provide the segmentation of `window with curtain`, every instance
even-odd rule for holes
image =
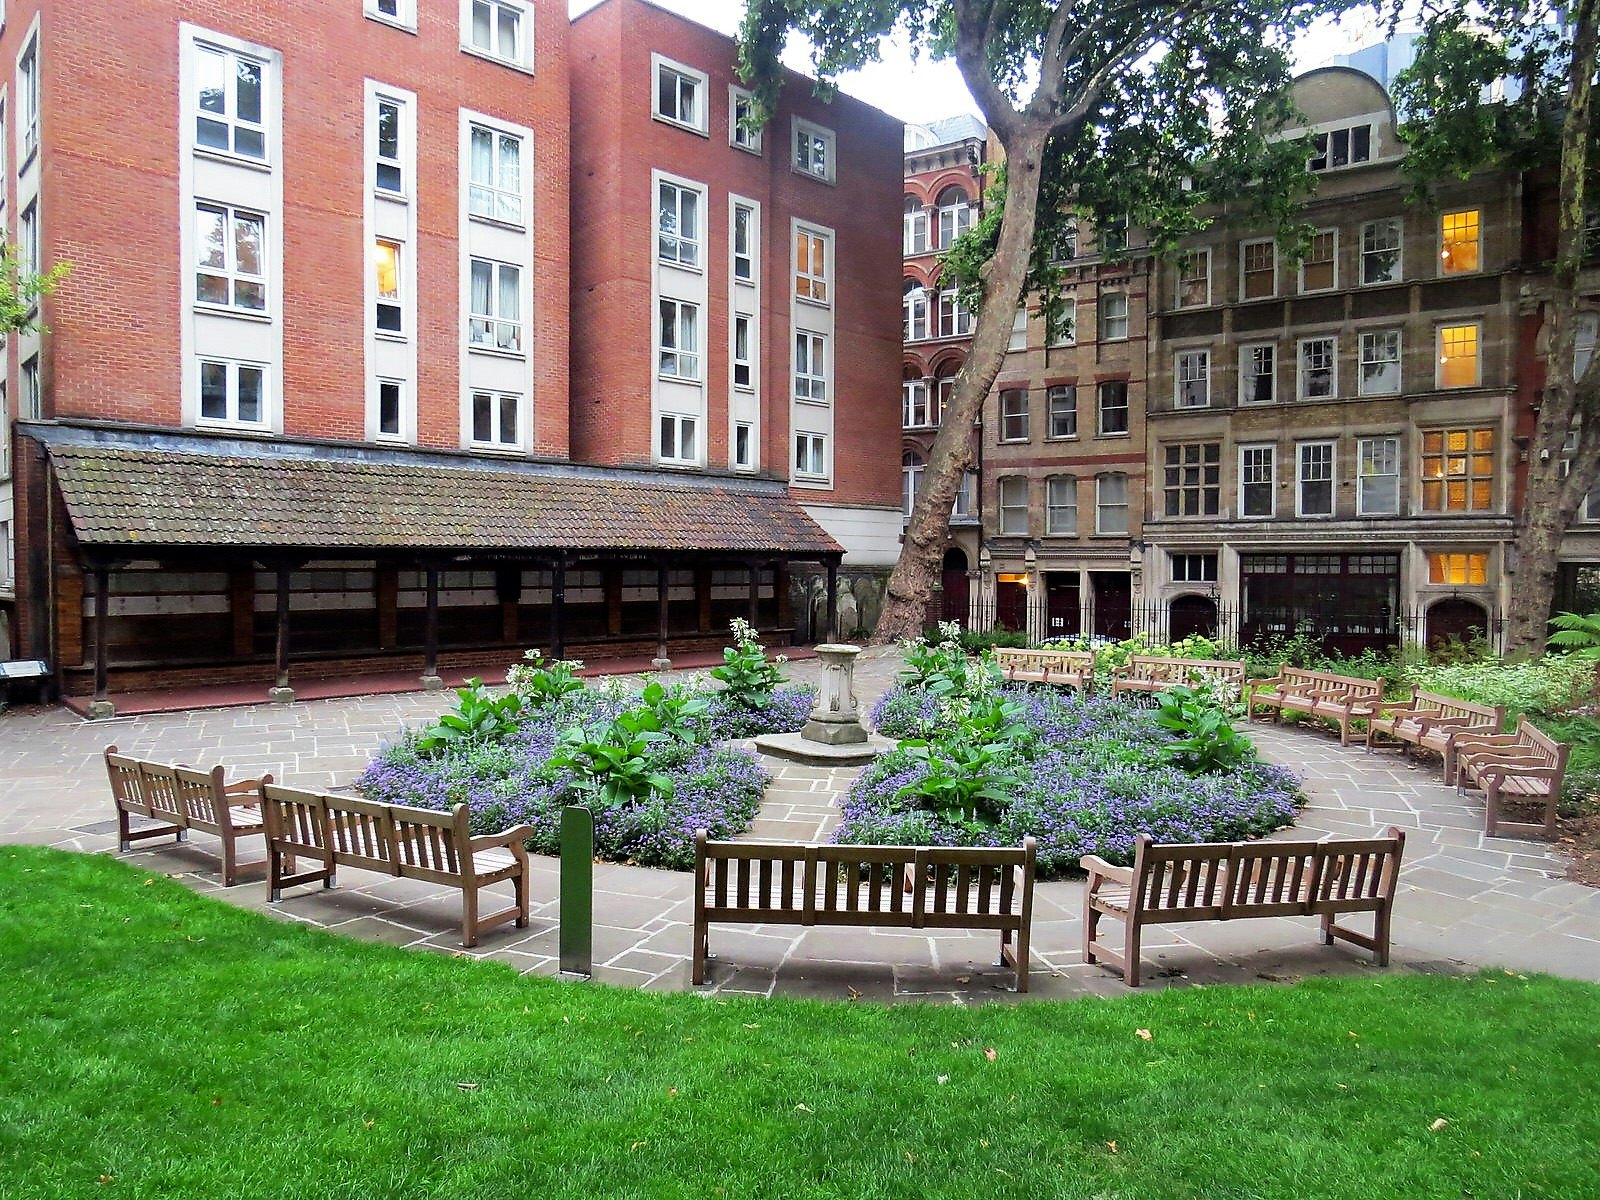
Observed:
[[[474,258],[471,262],[469,343],[474,347],[517,353],[522,351],[521,293],[521,270],[515,265],[490,260]]]
[[[522,139],[516,135],[479,125],[472,125],[469,136],[470,177],[468,206],[470,215],[517,225],[523,224],[523,205],[521,159]]]

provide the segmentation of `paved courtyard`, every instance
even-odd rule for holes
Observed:
[[[1372,756],[1313,732],[1256,725],[1249,730],[1266,757],[1304,773],[1310,804],[1288,837],[1370,834],[1388,823],[1409,835],[1394,926],[1396,968],[1451,972],[1492,965],[1600,981],[1600,892],[1564,880],[1564,862],[1542,843],[1485,837],[1481,802],[1440,784],[1437,764],[1412,764],[1389,752]],[[0,714],[0,843],[32,843],[92,852],[115,850],[115,826],[100,751],[113,741],[124,751],[207,765],[220,762],[236,774],[272,773],[279,781],[315,788],[347,788],[380,744],[438,712],[452,697],[417,693],[133,717],[88,724],[61,708]],[[995,966],[995,936],[880,930],[720,927],[712,929],[713,975],[707,991],[966,1003],[1010,997],[1007,973]],[[336,892],[301,890],[280,906],[267,906],[264,886],[254,880],[223,890],[209,838],[197,834],[190,845],[147,844],[129,859],[229,902],[357,936],[500,961],[531,973],[555,974],[558,922],[556,862],[535,859],[532,927],[495,931],[473,952],[458,948],[459,891],[347,870]],[[1145,954],[1152,986],[1293,979],[1311,975],[1372,973],[1365,955],[1349,946],[1322,947],[1311,920],[1280,919],[1147,930]],[[664,990],[687,989],[692,896],[687,874],[606,864],[595,866],[595,976],[608,983]],[[1033,933],[1035,997],[1123,993],[1117,974],[1081,961],[1081,882],[1039,884]],[[776,777],[750,837],[803,841],[827,837],[854,772],[768,762]],[[856,674],[864,706],[888,686],[899,663],[892,655],[870,651]],[[791,664],[796,679],[814,676],[815,662]]]

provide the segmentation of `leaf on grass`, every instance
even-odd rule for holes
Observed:
[[[478,1082],[462,1081],[458,1081],[456,1085],[458,1089],[466,1092],[470,1092],[478,1090],[479,1086]]]
[[[648,1144],[648,1140],[642,1140],[631,1143],[630,1147],[630,1151],[635,1151]]]
[[[667,1093],[669,1097],[676,1097],[679,1093],[676,1087],[669,1088]]]
[[[1153,1041],[1153,1035],[1149,1029],[1144,1028],[1140,1028],[1135,1031],[1137,1037],[1144,1041]]]
[[[942,1085],[947,1084],[949,1080],[949,1075],[940,1075],[936,1077],[937,1084]]]
[[[363,1121],[364,1128],[369,1129],[374,1128],[375,1122],[373,1119],[367,1119]]]
[[[114,1177],[108,1174],[101,1174],[98,1178],[97,1183],[102,1186],[108,1185],[114,1182]]]
[[[1434,1120],[1429,1126],[1430,1131],[1434,1132],[1438,1132],[1444,1129],[1450,1123],[1447,1119],[1440,1117]]]
[[[1116,1140],[1110,1140],[1105,1143],[1111,1154],[1118,1154],[1118,1145]]]
[[[964,975],[956,977],[956,982],[962,984],[967,984],[971,982],[971,977]]]
[[[757,1023],[745,1023],[743,1028],[750,1029],[759,1029],[761,1024]]]
[[[812,1113],[815,1111],[810,1107],[803,1103],[798,1103],[795,1107],[796,1111],[802,1111],[808,1113]]]
[[[997,1059],[997,1052],[993,1047],[984,1049],[984,1056],[988,1061],[992,1062]]]

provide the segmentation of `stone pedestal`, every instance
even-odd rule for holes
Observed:
[[[103,699],[98,699],[90,701],[86,708],[87,717],[92,720],[109,719],[117,715],[114,705],[111,701]]]
[[[653,669],[658,672],[664,672],[669,671],[672,667],[672,659],[665,657],[656,657],[651,660],[651,664]]]
[[[295,702],[296,694],[292,687],[284,686],[276,686],[268,690],[268,696],[270,701],[274,703],[288,704]]]
[[[803,740],[834,746],[863,744],[869,740],[867,730],[861,725],[858,703],[853,687],[853,665],[860,648],[850,645],[824,644],[816,647],[821,666],[820,695],[819,700],[801,734]]]
[[[444,690],[443,678],[436,674],[425,674],[420,677],[420,684],[424,691],[433,692]]]

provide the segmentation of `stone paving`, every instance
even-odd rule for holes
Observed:
[[[1441,785],[1436,763],[1410,763],[1392,752],[1370,754],[1309,731],[1256,724],[1249,730],[1265,756],[1304,772],[1310,803],[1297,826],[1278,836],[1365,835],[1392,823],[1409,836],[1394,926],[1396,968],[1445,972],[1492,965],[1600,981],[1600,892],[1565,880],[1562,859],[1542,843],[1485,837],[1481,802]],[[383,741],[438,712],[450,698],[419,693],[123,718],[88,724],[61,708],[0,714],[0,843],[34,843],[92,852],[114,851],[114,823],[100,752],[111,741],[130,753],[227,766],[236,773],[270,772],[281,781],[309,787],[347,787]],[[965,1003],[1015,998],[996,959],[994,935],[876,930],[718,927],[712,930],[713,974],[706,991]],[[128,858],[232,903],[359,937],[497,960],[538,975],[556,973],[558,919],[556,862],[536,858],[532,890],[536,901],[530,929],[495,931],[470,953],[458,948],[459,892],[348,870],[334,893],[303,889],[280,906],[267,906],[264,887],[253,880],[224,891],[204,834],[187,845],[147,844]],[[1373,973],[1365,955],[1349,946],[1321,947],[1310,920],[1284,919],[1150,929],[1144,946],[1152,986],[1295,979],[1311,975]],[[608,983],[662,990],[687,989],[692,901],[688,875],[601,863],[595,867],[595,977]],[[1126,991],[1114,972],[1081,962],[1081,882],[1039,884],[1035,900],[1033,996],[1115,995]],[[802,841],[826,838],[838,816],[835,803],[856,773],[768,761],[776,777],[749,837]],[[887,686],[898,666],[890,653],[868,652],[857,669],[858,692],[867,704]],[[791,675],[807,679],[815,663],[793,663]]]

